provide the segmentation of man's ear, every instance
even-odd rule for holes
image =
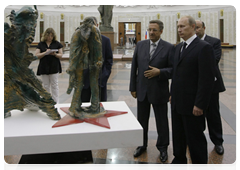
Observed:
[[[196,25],[194,24],[192,24],[193,29],[196,30]]]

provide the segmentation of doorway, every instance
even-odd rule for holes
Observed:
[[[133,45],[137,43],[137,42],[141,40],[141,22],[119,22],[118,37],[118,45],[123,46],[127,44],[129,44]]]

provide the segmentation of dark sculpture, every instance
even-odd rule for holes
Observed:
[[[34,6],[35,10],[27,6],[25,6],[16,12],[12,10],[9,16],[12,24],[10,27],[8,23],[4,23],[4,117],[10,116],[10,110],[17,109],[22,111],[29,106],[34,106],[40,109],[48,115],[51,119],[58,120],[61,118],[57,110],[54,106],[56,104],[49,93],[43,88],[41,81],[37,78],[32,70],[28,68],[32,61],[36,60],[38,58],[28,51],[29,46],[33,42],[35,34],[35,30],[37,22],[38,15],[38,11],[36,6]]]
[[[111,32],[113,31],[113,27],[111,26],[112,16],[113,5],[100,5],[98,8],[98,10],[101,16],[101,24],[99,28],[100,28],[100,30],[104,32],[104,31],[109,32],[107,31]]]
[[[86,17],[82,25],[78,28],[76,30],[72,36],[70,46],[69,68],[67,69],[67,73],[70,75],[69,80],[69,86],[67,92],[69,95],[74,87],[74,92],[70,108],[69,109],[69,115],[75,118],[83,119],[87,117],[96,117],[105,113],[102,107],[100,107],[99,98],[99,92],[98,81],[99,73],[101,69],[103,61],[102,54],[101,34],[99,30],[95,25],[96,25],[95,21],[93,17]],[[86,108],[82,108],[81,93],[84,85],[83,82],[83,70],[89,68],[90,74],[90,85],[92,94],[91,99],[91,106]]]

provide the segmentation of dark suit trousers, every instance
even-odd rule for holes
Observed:
[[[188,145],[192,162],[194,164],[207,164],[208,162],[208,158],[207,143],[206,138],[204,134],[205,126],[205,117],[204,115],[200,116],[188,115],[182,115],[176,112],[175,108],[173,111],[172,109],[172,125],[173,147],[173,154],[175,157],[172,162],[174,164],[187,164],[186,152],[187,146]]]
[[[221,118],[219,110],[219,93],[215,93],[213,94],[212,94],[208,109],[206,111],[206,116],[209,133],[211,141],[216,145],[222,145],[223,141],[222,132],[222,125]]]
[[[90,102],[91,95],[91,91],[90,87],[86,89],[83,88],[81,95],[81,98],[82,102]],[[104,87],[99,87],[100,89],[100,93],[101,99],[99,100],[103,102],[107,101],[107,88],[106,86]]]
[[[169,130],[167,112],[167,103],[163,104],[152,104],[154,111],[156,123],[157,130],[158,136],[157,142],[156,146],[159,151],[163,151],[168,149],[167,148],[169,144]],[[141,146],[145,148],[147,147],[148,139],[148,131],[150,112],[150,105],[151,105],[146,97],[143,102],[138,101],[137,106],[137,117],[139,122],[143,128],[143,132],[144,132],[143,136],[144,136],[143,142],[143,146]]]

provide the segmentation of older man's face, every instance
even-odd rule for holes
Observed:
[[[184,18],[180,18],[180,20],[179,20],[177,25],[178,29],[178,33],[180,37],[184,39],[184,41],[185,41],[195,34],[195,24],[191,25],[189,25],[189,21],[187,20],[190,20],[186,17],[182,17]]]
[[[204,28],[201,21],[196,21],[196,33],[199,38],[202,38],[205,32],[205,26]]]
[[[155,42],[159,40],[161,33],[162,35],[163,30],[160,31],[159,26],[157,23],[150,23],[149,26],[148,30],[150,39],[152,42]]]

